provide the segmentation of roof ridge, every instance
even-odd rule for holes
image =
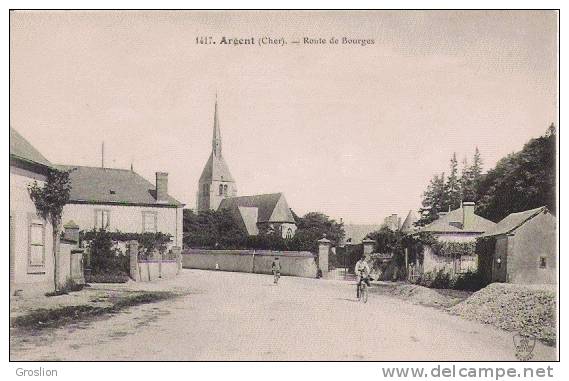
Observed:
[[[83,165],[65,164],[55,164],[55,166],[60,167],[77,167],[94,169],[107,170],[118,171],[131,172],[136,174],[141,175],[133,170],[129,169],[117,168],[104,167],[90,166]]]

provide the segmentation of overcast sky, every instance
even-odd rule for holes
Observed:
[[[168,171],[170,194],[194,209],[198,179],[210,153],[215,95],[218,91],[223,152],[241,195],[282,191],[294,212],[320,211],[350,223],[380,223],[389,213],[403,214],[420,206],[421,194],[433,174],[447,169],[451,154],[470,157],[478,145],[487,170],[500,158],[521,148],[528,139],[543,134],[550,123],[557,121],[557,20],[555,12],[356,12],[11,12],[11,124],[53,163],[100,166],[101,142],[105,141],[105,162],[108,167],[129,168],[132,162],[136,171],[153,182],[155,171]],[[373,45],[320,45],[252,46],[196,45],[196,36],[239,38],[283,37],[288,41],[315,38],[345,37],[375,40]]]

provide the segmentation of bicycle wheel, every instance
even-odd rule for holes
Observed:
[[[368,291],[366,286],[363,286],[361,290],[361,300],[363,303],[367,303],[368,297]]]

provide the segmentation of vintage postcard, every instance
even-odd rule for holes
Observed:
[[[559,12],[555,10],[264,10],[10,10],[9,230],[10,361],[558,361],[558,253]],[[52,367],[19,366],[17,376],[54,376]],[[501,373],[483,374],[475,368],[456,369],[458,377],[501,379]],[[530,374],[506,374],[510,377],[551,377],[543,363]],[[409,368],[383,368],[382,378],[405,377]]]

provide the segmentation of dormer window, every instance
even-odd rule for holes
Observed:
[[[116,191],[112,189],[111,190],[110,188],[109,193],[113,195],[116,194]]]

